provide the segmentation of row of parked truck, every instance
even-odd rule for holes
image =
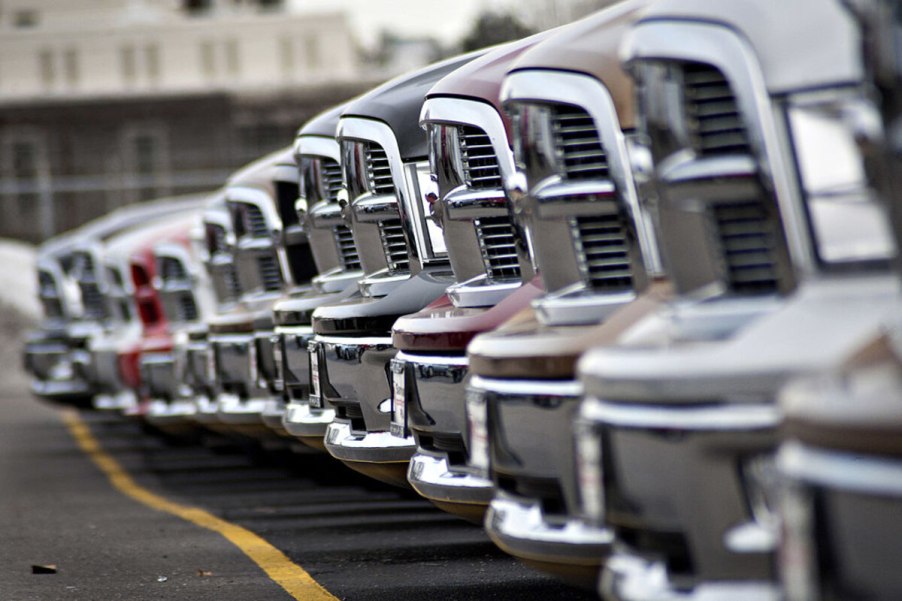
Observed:
[[[902,187],[896,183],[902,146],[902,14],[893,0],[628,0],[575,23],[408,73],[303,124],[292,147],[259,159],[211,194],[128,207],[43,245],[37,271],[46,320],[27,342],[26,361],[38,396],[125,413],[171,434],[201,429],[322,452],[371,477],[411,488],[440,508],[483,525],[497,546],[529,564],[619,600],[902,599],[902,331],[899,324]]]

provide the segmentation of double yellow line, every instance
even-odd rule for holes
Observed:
[[[153,509],[165,512],[220,534],[238,548],[253,561],[275,582],[298,601],[337,601],[339,600],[319,584],[302,568],[293,562],[283,553],[258,535],[244,528],[221,519],[200,508],[187,506],[171,501],[140,486],[118,462],[103,449],[88,427],[75,411],[68,411],[63,414],[64,421],[79,447],[98,467],[107,477],[112,485],[123,494]]]

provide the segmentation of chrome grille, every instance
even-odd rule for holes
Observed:
[[[184,282],[189,280],[188,274],[183,262],[173,257],[158,257],[157,262],[157,270],[161,278],[165,282]]]
[[[332,229],[338,250],[339,257],[344,270],[349,271],[359,270],[361,266],[360,260],[351,229],[347,226],[343,225],[337,225]]]
[[[186,293],[179,296],[177,308],[179,321],[195,321],[198,317],[198,312],[196,304],[192,294]]]
[[[263,288],[266,291],[277,291],[281,289],[282,285],[282,278],[278,263],[275,257],[268,255],[258,257],[258,267]]]
[[[400,219],[387,219],[379,222],[379,230],[383,248],[390,273],[396,273],[409,270],[409,255]]]
[[[240,211],[243,222],[242,224],[244,233],[254,238],[268,238],[269,232],[266,221],[261,209],[255,205],[245,204]]]
[[[75,256],[76,269],[85,317],[100,319],[105,318],[107,314],[105,300],[100,288],[93,258],[88,252],[78,252]]]
[[[38,270],[38,285],[39,295],[43,308],[45,316],[49,318],[56,317],[62,317],[63,313],[62,304],[57,286],[54,278],[52,274],[42,270]]]
[[[295,209],[295,203],[299,195],[299,186],[297,182],[277,181],[276,183],[277,205],[284,228],[294,224],[299,220]]]
[[[490,139],[484,131],[477,127],[465,125],[460,127],[460,133],[459,137],[464,175],[467,186],[473,189],[502,189],[502,180],[498,160]]]
[[[750,154],[750,149],[748,136],[740,115],[736,99],[727,80],[721,72],[713,66],[694,63],[683,64],[684,108],[687,127],[694,148],[702,155],[731,154]]]
[[[554,141],[555,151],[562,177],[566,179],[588,179],[592,178],[609,179],[609,173],[607,157],[601,143],[597,129],[590,115],[582,108],[571,105],[553,105],[551,112],[551,127]]]
[[[322,189],[326,192],[328,201],[334,202],[338,202],[338,194],[342,187],[342,173],[340,164],[336,161],[331,159],[322,158],[321,161],[323,184]]]
[[[224,227],[212,224],[207,224],[206,228],[207,236],[207,241],[208,251],[211,255],[218,252],[226,252],[226,232]]]
[[[366,147],[366,157],[367,175],[369,182],[369,191],[376,195],[389,195],[394,194],[395,189],[388,158],[386,153],[382,147],[374,143],[368,143]]]
[[[776,292],[778,288],[777,261],[778,227],[769,216],[766,208],[761,201],[721,203],[712,207],[712,214],[716,229],[716,234],[722,251],[727,283],[730,291],[739,293],[764,294]]]
[[[223,301],[233,301],[238,299],[241,294],[241,287],[236,268],[234,264],[229,264],[223,271],[225,290],[227,296]]]
[[[633,275],[630,254],[631,241],[626,220],[621,211],[617,212],[573,218],[570,223],[580,271],[586,284],[594,290],[606,292],[622,291],[632,289],[633,285]]]
[[[489,279],[493,281],[520,279],[520,271],[513,227],[510,219],[504,216],[475,219],[474,224],[484,265]]]
[[[121,290],[124,289],[123,279],[119,270],[111,267],[107,267],[106,270],[106,276],[110,284]]]

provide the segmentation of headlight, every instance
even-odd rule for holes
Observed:
[[[489,474],[490,459],[489,452],[487,406],[485,398],[478,390],[467,390],[466,401],[466,412],[468,428],[468,465],[476,470],[480,476],[487,478]]]
[[[801,184],[805,194],[819,259],[827,263],[884,260],[894,257],[896,250],[885,209],[869,186],[859,141],[881,135],[881,120],[876,108],[860,94],[853,92],[827,95],[819,94],[797,96],[790,100],[787,112]]]

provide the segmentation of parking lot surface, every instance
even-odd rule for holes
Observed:
[[[442,512],[411,493],[372,482],[324,456],[269,452],[208,440],[206,445],[178,445],[142,431],[139,425],[115,417],[82,412],[80,417],[104,451],[129,473],[137,485],[173,502],[203,508],[218,517],[247,529],[274,545],[338,599],[356,600],[455,599],[539,600],[595,598],[525,567],[497,550],[480,529]],[[0,404],[0,597],[5,601],[152,599],[280,600],[293,598],[237,547],[217,533],[142,504],[120,493],[75,442],[58,411],[22,395],[9,397]],[[50,566],[54,574],[33,574],[33,566]]]

